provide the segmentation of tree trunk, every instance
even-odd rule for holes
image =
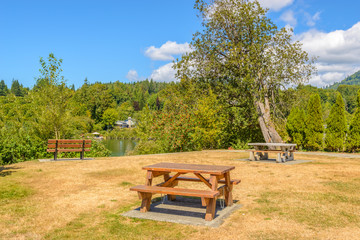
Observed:
[[[281,137],[277,132],[275,128],[274,124],[271,119],[270,110],[270,106],[269,102],[268,97],[265,97],[265,105],[263,102],[259,101],[255,101],[255,105],[257,112],[259,116],[258,119],[262,133],[264,137],[266,143],[282,143],[283,141]]]

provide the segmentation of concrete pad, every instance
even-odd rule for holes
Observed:
[[[58,158],[57,160],[51,159],[38,159],[39,162],[49,162],[64,161],[78,161],[89,160],[93,160],[93,158],[86,158],[82,159],[78,158]]]
[[[151,211],[144,213],[140,212],[140,207],[122,214],[122,216],[159,221],[162,221],[175,223],[191,225],[195,225],[213,227],[219,227],[228,216],[236,210],[243,206],[234,202],[233,206],[221,208],[220,198],[217,200],[216,213],[214,219],[211,221],[205,221],[204,216],[205,218],[206,207],[202,207],[200,198],[193,198],[177,196],[175,201],[171,201],[165,200],[163,204],[160,197],[153,200],[154,201],[151,205]]]
[[[254,162],[269,163],[273,163],[283,165],[292,165],[304,163],[311,162],[310,160],[292,160],[284,162],[277,163],[276,160],[277,159],[269,159],[265,160],[251,161],[250,159],[246,158],[244,159],[235,159],[233,160],[242,161]]]

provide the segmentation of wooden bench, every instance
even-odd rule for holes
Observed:
[[[187,181],[201,182],[202,181],[198,178],[188,177],[177,177],[176,180]],[[234,185],[236,185],[240,183],[242,181],[239,179],[234,179],[230,180],[230,183]],[[222,179],[223,180],[218,180],[218,183],[225,184],[226,182],[226,181]],[[205,180],[209,181],[210,180],[209,178],[205,178]],[[174,176],[170,176],[171,179]]]
[[[154,186],[138,185],[130,188],[131,191],[137,191],[141,200],[142,198],[142,203],[140,209],[141,212],[146,212],[150,210],[151,199],[153,194],[159,193],[160,194],[177,195],[195,197],[201,197],[204,201],[206,205],[206,216],[212,213],[214,209],[216,201],[216,197],[220,195],[220,191],[204,190],[186,189],[180,188],[164,187]]]
[[[91,140],[73,139],[49,139],[48,141],[47,152],[54,152],[54,160],[57,160],[57,156],[59,152],[80,152],[80,159],[84,159],[84,153],[90,151],[91,145]]]

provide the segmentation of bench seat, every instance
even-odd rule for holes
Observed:
[[[162,194],[177,195],[194,197],[213,198],[218,197],[216,196],[220,195],[219,191],[203,190],[186,189],[182,188],[161,187],[155,186],[138,185],[130,188],[131,191],[135,191],[143,193],[157,193]]]
[[[190,177],[177,177],[176,180],[187,181],[201,182],[202,181],[198,178]],[[236,185],[240,183],[242,181],[239,179],[233,179],[229,181],[234,185]],[[223,180],[218,180],[218,183],[225,184],[226,182],[226,181],[222,179]],[[208,181],[209,181],[209,178],[204,178]],[[172,178],[172,176],[169,177]]]

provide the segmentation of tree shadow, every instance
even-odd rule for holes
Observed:
[[[12,170],[19,169],[21,168],[19,167],[10,167],[0,166],[0,177],[5,177],[10,175],[15,172],[17,172]]]

